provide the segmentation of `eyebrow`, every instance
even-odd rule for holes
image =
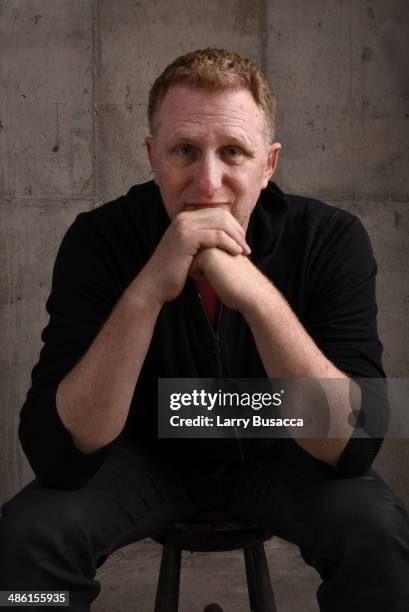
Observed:
[[[175,133],[171,135],[173,140],[182,141],[187,143],[196,145],[202,140],[202,136],[198,134],[184,132],[180,131]],[[246,148],[251,151],[254,151],[255,149],[254,145],[247,139],[238,137],[233,135],[226,134],[221,136],[230,144],[240,147]]]

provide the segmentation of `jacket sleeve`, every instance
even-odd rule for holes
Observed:
[[[381,447],[388,424],[389,413],[384,372],[381,359],[383,347],[378,337],[376,317],[377,309],[375,294],[375,282],[377,267],[367,232],[357,217],[342,210],[337,210],[316,242],[315,251],[310,263],[310,292],[306,317],[306,328],[321,350],[332,363],[357,383],[361,390],[361,402],[358,418],[358,426],[354,431],[335,467],[340,475],[350,477],[362,475],[371,465]]]
[[[31,385],[20,413],[18,433],[22,447],[41,486],[68,489],[79,488],[91,478],[107,457],[116,440],[90,454],[83,453],[75,445],[71,435],[60,419],[56,407],[56,393],[59,383],[81,358],[108,317],[114,305],[113,293],[109,282],[99,236],[87,219],[87,213],[81,213],[67,230],[57,254],[53,271],[51,292],[46,304],[49,320],[41,335],[43,343],[38,362],[32,370]]]

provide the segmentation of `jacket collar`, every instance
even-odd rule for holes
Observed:
[[[268,186],[261,192],[257,203],[251,214],[247,231],[246,238],[252,250],[250,258],[256,265],[260,265],[267,256],[271,254],[275,243],[280,232],[284,226],[288,208],[288,201],[286,196],[274,182],[269,182]],[[170,223],[169,217],[166,210],[158,187],[153,180],[142,184],[133,186],[128,192],[127,197],[137,217],[135,221],[138,226],[140,239],[144,242],[148,252],[153,252]]]
[[[250,258],[254,263],[260,265],[266,257],[272,253],[274,245],[287,217],[288,203],[286,196],[275,183],[269,182],[268,186],[261,192],[257,203],[251,214],[247,231],[246,239],[252,250]]]

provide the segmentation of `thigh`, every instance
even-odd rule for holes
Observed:
[[[186,488],[176,468],[152,455],[146,448],[122,440],[112,451],[104,463],[93,477],[79,489],[70,490],[42,487],[35,479],[1,507],[3,527],[11,531],[23,525],[41,529],[48,525],[57,532],[66,525],[85,534],[97,558],[106,557],[120,547],[161,531],[174,521],[183,519],[200,509]]]
[[[229,510],[249,520],[256,521],[277,536],[301,546],[306,537],[316,534],[324,529],[328,532],[335,529],[347,528],[352,525],[379,524],[379,516],[392,523],[398,517],[407,530],[407,511],[402,502],[373,469],[368,470],[363,476],[352,478],[341,478],[332,467],[310,456],[293,439],[280,439],[271,449],[244,465],[236,477],[229,501]]]

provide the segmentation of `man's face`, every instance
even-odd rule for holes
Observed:
[[[145,141],[151,165],[155,173],[155,181],[159,188],[169,217],[173,219],[179,212],[205,207],[222,207],[228,209],[245,230],[261,190],[266,187],[275,169],[280,147],[278,143],[266,144],[263,110],[258,107],[249,91],[244,88],[214,92],[183,85],[175,85],[167,91],[158,113],[158,127],[154,137],[148,136]]]

